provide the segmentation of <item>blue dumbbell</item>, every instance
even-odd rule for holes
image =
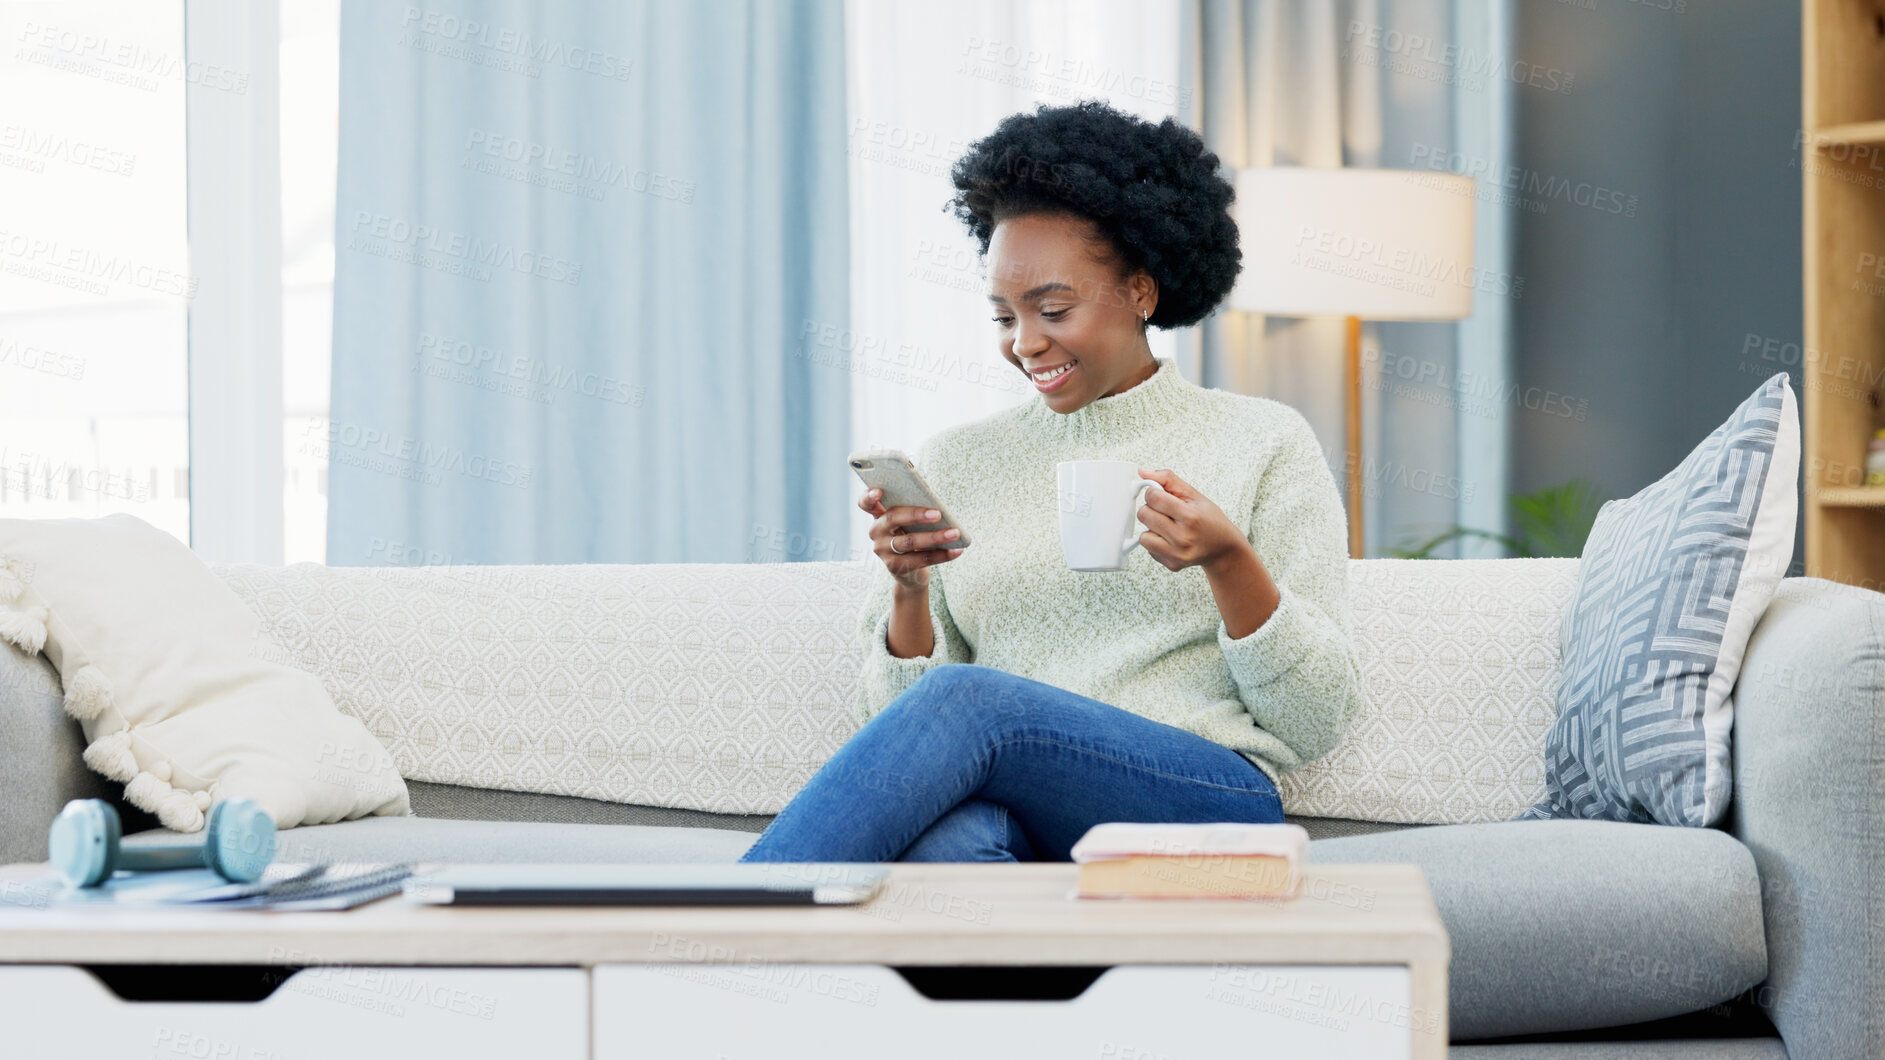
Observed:
[[[123,846],[121,820],[115,808],[101,799],[70,800],[50,827],[49,843],[51,864],[72,887],[93,887],[109,879],[116,870],[143,871],[208,867],[231,882],[252,882],[259,878],[274,858],[277,828],[271,817],[252,799],[234,798],[216,803],[210,810],[204,834],[144,845]]]

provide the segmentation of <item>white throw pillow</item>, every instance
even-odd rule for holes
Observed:
[[[359,720],[341,713],[317,678],[279,662],[284,656],[243,603],[182,543],[140,519],[123,514],[94,519],[34,520],[0,519],[0,636],[30,653],[43,651],[63,678],[66,711],[81,721],[88,745],[83,758],[92,769],[126,785],[125,798],[178,832],[198,831],[213,801],[240,796],[256,800],[282,828],[410,812],[407,789],[389,754]]]

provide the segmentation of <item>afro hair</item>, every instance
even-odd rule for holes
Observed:
[[[1010,114],[989,136],[972,143],[950,173],[958,194],[946,206],[965,224],[986,255],[995,225],[1007,218],[1029,214],[1066,213],[1089,220],[1117,252],[1127,274],[1143,269],[1157,284],[1160,298],[1148,324],[1168,329],[1191,325],[1209,315],[1230,291],[1241,266],[1237,227],[1229,211],[1234,187],[1218,173],[1219,161],[1193,130],[1169,117],[1156,124],[1131,116],[1095,99],[1064,106],[1039,105],[1034,113]]]

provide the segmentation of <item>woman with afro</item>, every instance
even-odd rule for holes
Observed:
[[[1281,822],[1277,778],[1333,749],[1360,704],[1360,675],[1348,632],[1346,523],[1333,478],[1310,426],[1283,403],[1196,386],[1148,348],[1147,328],[1185,328],[1210,314],[1228,293],[1241,266],[1229,186],[1197,134],[1169,118],[1155,125],[1091,101],[1011,115],[954,164],[951,208],[981,245],[1000,355],[1039,392],[1013,408],[939,432],[921,445],[916,464],[974,538],[973,548],[952,546],[955,531],[906,531],[935,517],[916,507],[885,508],[873,490],[860,498],[883,569],[860,619],[868,656],[855,708],[864,726],[814,775],[744,856],[747,861],[1064,861],[1083,832],[1101,822]],[[1136,514],[1145,531],[1120,572],[1070,571],[1060,550],[1059,511],[1082,501],[1057,495],[1056,464],[1081,459],[1129,459],[1154,481]]]

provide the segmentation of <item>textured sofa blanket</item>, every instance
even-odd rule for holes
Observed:
[[[775,813],[858,726],[849,706],[863,657],[854,634],[872,560],[819,563],[417,568],[215,565],[215,572],[251,606],[294,662],[320,676],[343,711],[358,717],[386,744],[407,779],[730,813]],[[1577,560],[1351,560],[1353,628],[1367,686],[1365,707],[1334,752],[1283,779],[1286,813],[1416,824],[1506,820],[1543,795],[1542,742],[1555,713],[1559,620],[1574,585]]]

